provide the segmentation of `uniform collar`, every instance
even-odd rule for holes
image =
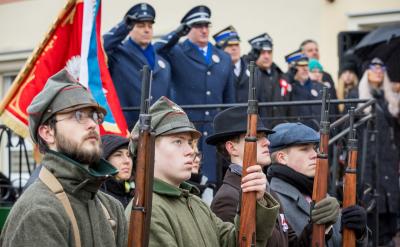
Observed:
[[[76,196],[88,199],[92,199],[95,193],[97,192],[104,180],[117,174],[118,170],[105,160],[101,159],[98,163],[91,166],[79,163],[76,161],[58,152],[50,150],[44,155],[43,161],[43,165],[59,180],[65,191]]]
[[[242,173],[243,167],[237,164],[233,163],[231,163],[229,167],[229,170],[233,173],[241,177],[242,175]]]
[[[192,194],[199,194],[200,192],[198,188],[188,183],[184,182],[180,184],[179,188],[154,177],[153,192],[154,192],[161,195],[164,195],[172,197],[176,197],[187,196],[191,193]]]
[[[153,49],[153,47],[151,43],[148,44],[150,45],[146,45],[148,46],[144,49],[140,46],[130,37],[129,36],[128,41],[129,43],[141,51],[144,52],[149,49]]]

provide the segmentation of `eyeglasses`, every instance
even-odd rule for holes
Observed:
[[[371,64],[370,66],[369,64],[369,69],[375,72],[380,70],[384,72],[385,70],[386,72],[386,66],[381,65],[377,64]]]
[[[81,124],[87,124],[89,121],[89,119],[93,120],[95,123],[99,125],[103,123],[104,119],[104,114],[100,112],[94,111],[87,111],[77,110],[71,116],[61,119],[57,120],[57,119],[52,120],[56,123],[67,119],[70,119],[74,117],[77,122]]]
[[[202,160],[203,154],[200,152],[195,152],[193,156],[193,161],[197,160],[195,159],[198,158],[201,160]]]

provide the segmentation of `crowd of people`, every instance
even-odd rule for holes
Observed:
[[[206,6],[197,6],[188,11],[177,28],[153,44],[153,27],[156,15],[155,9],[147,3],[140,3],[130,8],[121,22],[104,35],[104,47],[107,54],[109,69],[122,107],[138,107],[140,102],[142,66],[147,65],[152,69],[151,102],[150,115],[155,116],[151,123],[155,135],[153,203],[150,230],[150,246],[237,246],[238,208],[241,193],[256,192],[257,198],[256,215],[256,246],[310,246],[313,224],[326,225],[326,246],[342,246],[342,228],[351,229],[355,233],[357,246],[368,246],[375,238],[374,233],[379,229],[378,241],[380,246],[395,246],[393,239],[398,230],[400,206],[399,172],[400,158],[400,82],[391,82],[384,62],[379,57],[363,63],[364,67],[360,74],[360,63],[352,56],[348,56],[340,66],[337,84],[320,62],[317,42],[310,39],[301,43],[299,48],[285,56],[289,68],[286,73],[273,62],[273,39],[265,32],[249,40],[252,49],[246,54],[241,54],[239,34],[232,25],[213,35],[214,45],[210,40],[211,10]],[[99,126],[107,112],[93,100],[92,95],[65,69],[50,78],[41,93],[35,97],[28,109],[30,134],[45,156],[37,176],[14,205],[1,234],[0,246],[126,246],[128,235],[127,221],[130,217],[135,180],[135,157],[137,153],[138,129],[134,128],[139,116],[138,111],[124,111],[124,115],[131,132],[131,139],[114,135],[99,136]],[[318,133],[321,105],[308,105],[260,107],[257,129],[257,164],[249,167],[243,177],[244,144],[247,127],[247,107],[188,109],[182,109],[179,105],[247,103],[250,74],[247,67],[251,60],[255,62],[256,98],[260,102],[320,100],[322,88],[327,87],[331,99],[376,99],[376,104],[365,109],[363,114],[373,113],[376,120],[358,127],[359,148],[366,165],[357,171],[358,186],[362,191],[359,205],[341,208],[341,198],[328,195],[313,206],[312,199],[317,156],[316,144],[321,140]],[[220,189],[216,188],[217,155],[228,164]],[[357,104],[331,105],[330,112],[333,119]],[[363,141],[368,143],[368,150],[363,150]]]

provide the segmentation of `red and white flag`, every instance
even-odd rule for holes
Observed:
[[[106,133],[127,136],[129,132],[117,96],[111,77],[107,68],[106,60],[101,41],[100,29],[101,19],[101,0],[70,0],[63,9],[42,42],[35,50],[13,83],[12,86],[0,105],[0,117],[3,122],[18,134],[24,137],[29,137],[27,108],[35,96],[41,91],[49,77],[50,77],[65,67],[68,62],[79,57],[81,62],[79,80],[83,85],[89,89],[98,103],[108,111],[105,120],[100,129],[102,134]]]

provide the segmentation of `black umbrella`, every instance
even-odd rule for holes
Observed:
[[[393,81],[400,81],[400,24],[391,25],[383,26],[376,29],[377,30],[372,31],[361,40],[354,49],[354,54],[356,54],[362,61],[366,62],[376,57],[381,58],[385,63],[388,68],[388,72],[390,77]]]
[[[393,25],[388,25],[380,27],[372,31],[368,34],[359,42],[355,48],[356,50],[380,43],[390,43],[392,39],[397,38],[395,37],[400,37],[400,24],[391,24]]]

